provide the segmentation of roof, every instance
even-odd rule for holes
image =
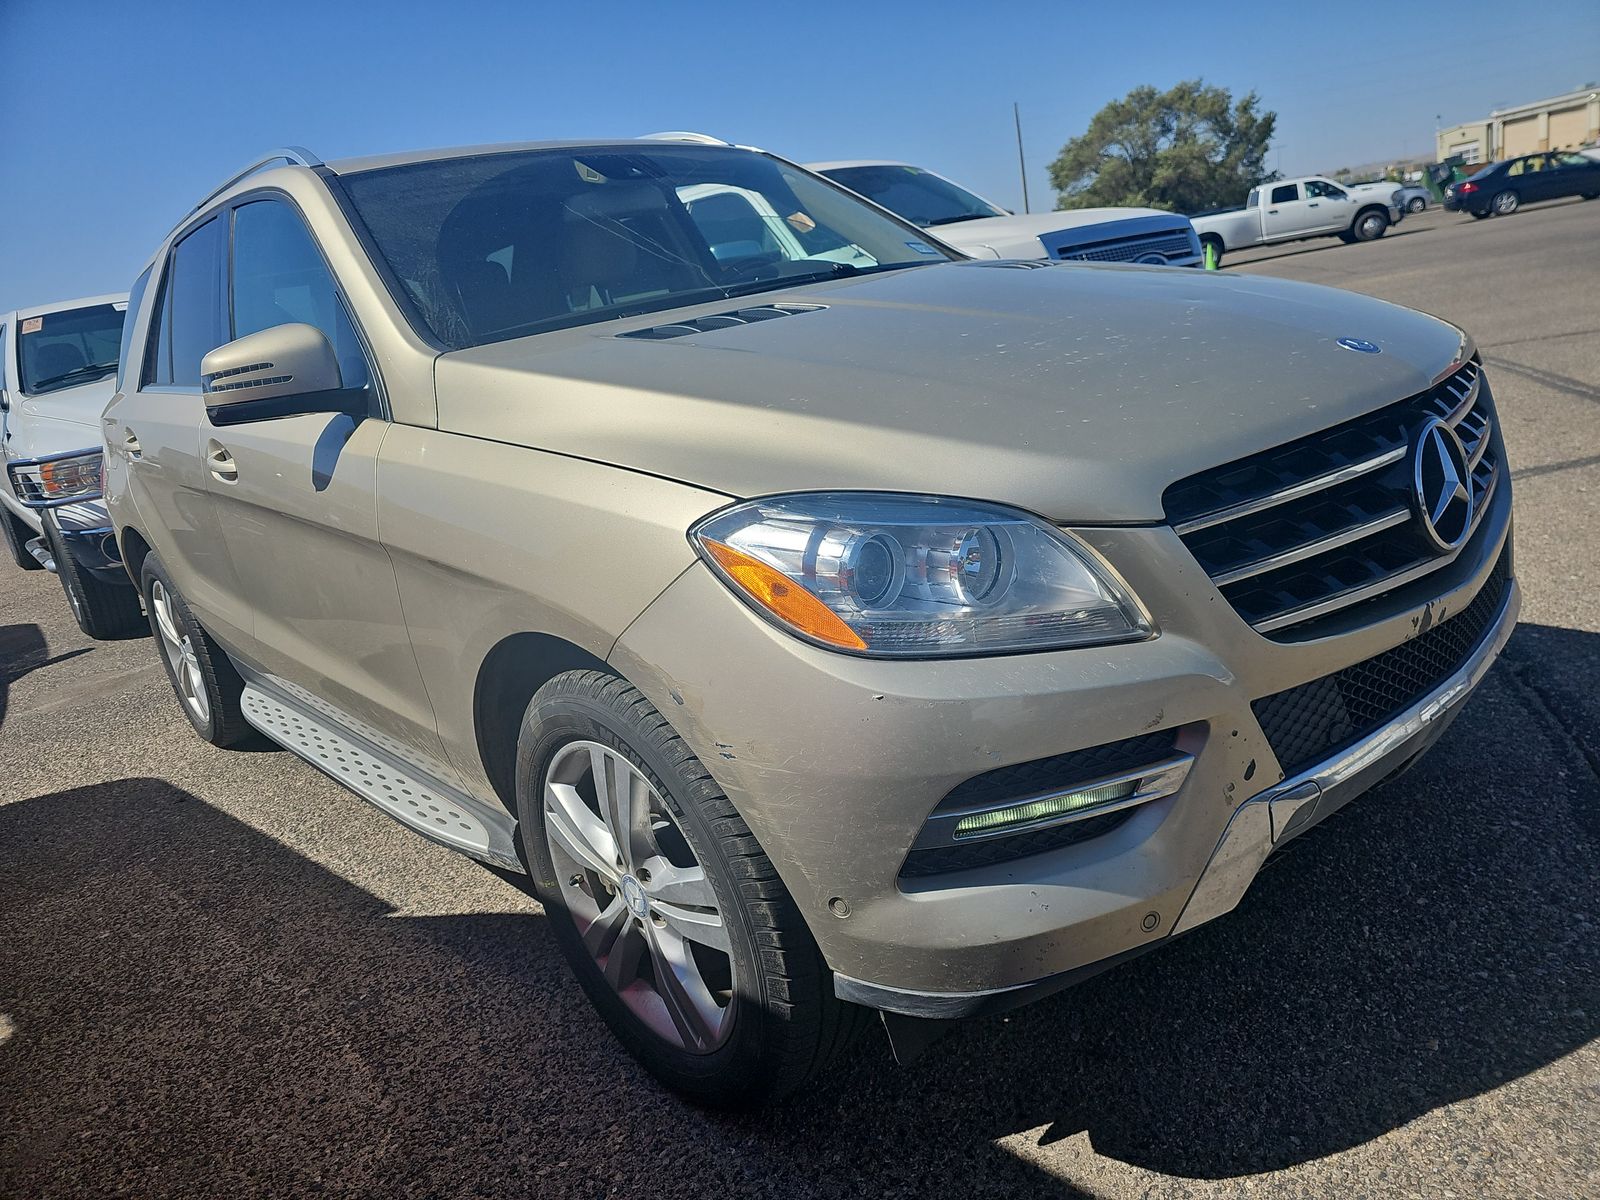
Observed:
[[[1500,119],[1538,112],[1547,109],[1572,107],[1584,103],[1600,94],[1594,84],[1567,93],[1507,108],[1491,110],[1490,119]]]
[[[122,292],[59,301],[16,309],[12,315],[19,320],[74,309],[110,304],[125,304],[128,300],[128,293]],[[2,320],[5,314],[0,314]]]
[[[697,136],[692,139],[686,136],[661,135],[656,137],[549,140],[439,148],[346,158],[329,162],[325,165],[336,174],[342,175],[438,160],[551,149],[613,149],[618,148],[659,150],[664,144],[728,145]]]

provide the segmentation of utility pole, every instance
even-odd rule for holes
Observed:
[[[1020,120],[1020,111],[1019,106],[1015,101],[1013,105],[1015,123],[1024,208],[1025,214],[1030,212],[1028,186]]]

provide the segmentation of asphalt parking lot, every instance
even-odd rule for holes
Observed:
[[[566,972],[536,904],[508,881],[407,832],[284,751],[216,752],[190,734],[147,639],[95,645],[77,633],[54,579],[0,568],[0,1196],[957,1196],[1600,1196],[1600,558],[1600,203],[1571,202],[1484,222],[1429,211],[1375,243],[1347,247],[1331,239],[1229,257],[1226,268],[1347,287],[1437,313],[1474,331],[1493,382],[1515,475],[1523,624],[1473,704],[1421,766],[1297,841],[1269,865],[1236,912],[1164,949],[1024,1011],[963,1026],[912,1068],[896,1068],[876,1036],[818,1090],[780,1110],[752,1116],[706,1115],[661,1092],[616,1046]]]

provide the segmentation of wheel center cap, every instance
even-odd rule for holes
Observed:
[[[647,915],[649,902],[642,886],[632,874],[623,876],[621,884],[621,892],[624,902],[633,914],[642,919]]]

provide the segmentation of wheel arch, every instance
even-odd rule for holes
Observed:
[[[516,811],[515,781],[517,746],[524,714],[534,694],[551,679],[570,670],[598,670],[621,676],[620,672],[587,649],[558,636],[536,632],[510,634],[492,647],[479,666],[473,690],[473,724],[480,762],[492,787],[511,813]]]
[[[1390,222],[1389,212],[1386,206],[1380,203],[1370,203],[1361,207],[1353,217],[1350,228],[1353,231],[1363,218],[1372,213],[1376,213],[1382,216],[1386,223]]]
[[[143,563],[153,548],[135,527],[128,526],[123,529],[118,538],[119,548],[125,569],[136,589],[140,587],[140,579]]]

